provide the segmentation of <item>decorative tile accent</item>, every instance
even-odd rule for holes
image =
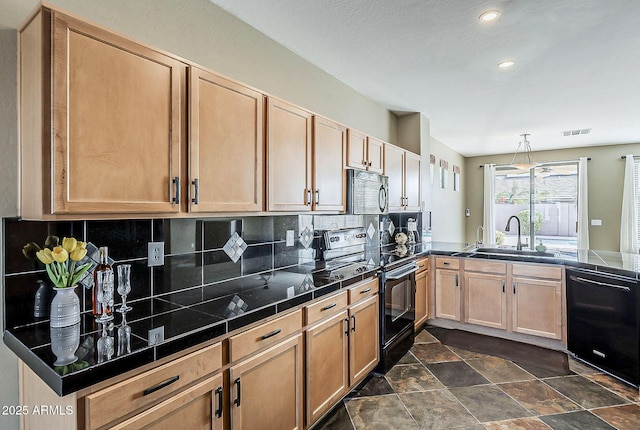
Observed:
[[[311,244],[312,244],[313,240],[313,231],[308,228],[310,227],[306,226],[305,227],[300,233],[299,241],[305,249],[308,249]]]
[[[390,220],[389,224],[388,229],[389,234],[393,236],[393,234],[395,230],[395,226],[393,222],[393,221]]]
[[[238,261],[248,246],[236,231],[233,234],[225,244],[223,248],[225,252],[234,263]]]
[[[314,284],[313,279],[310,275],[306,275],[303,281],[300,285],[298,289],[298,293],[303,292],[311,290],[314,288]]]
[[[238,296],[234,295],[231,301],[223,313],[225,318],[229,318],[237,316],[244,314],[248,307],[247,303]]]
[[[95,268],[98,264],[100,258],[98,249],[93,243],[89,242],[87,244],[87,253],[84,259],[79,262],[78,261],[78,265],[82,265],[86,263],[92,264],[82,277],[79,282],[82,285],[86,288],[90,290],[93,286],[93,272]],[[108,257],[108,263],[113,267],[114,260],[110,257]]]
[[[376,232],[375,226],[374,228],[373,223],[370,223],[368,228],[367,231],[367,232],[369,239],[373,239],[374,236]]]

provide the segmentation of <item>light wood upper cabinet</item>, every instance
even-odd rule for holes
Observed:
[[[190,69],[189,90],[189,172],[190,186],[189,211],[194,212],[250,211],[263,211],[264,182],[263,177],[264,153],[264,97],[261,93],[230,81],[212,73],[194,67]]]
[[[172,213],[179,212],[180,146],[183,133],[186,65],[173,58],[58,12],[44,9],[20,32],[20,114],[21,141],[20,145],[21,169],[21,213],[24,218],[44,218],[48,215],[94,213]]]
[[[348,129],[347,166],[379,173],[383,173],[384,142],[380,140],[370,137],[356,130]]]
[[[403,211],[401,210],[417,211],[421,210],[420,171],[420,156],[393,145],[389,144],[384,144],[384,173],[389,179],[389,211]]]
[[[313,116],[313,131],[314,135],[313,144],[313,210],[345,211],[346,207],[346,175],[345,171],[346,157],[346,140],[347,132],[346,127],[324,118]]]
[[[312,162],[312,114],[285,102],[272,98],[268,98],[267,111],[267,140],[268,210],[275,211],[310,211],[312,203],[311,174]]]

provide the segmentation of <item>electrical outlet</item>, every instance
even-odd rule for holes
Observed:
[[[164,242],[148,242],[148,267],[156,266],[160,266],[164,265]]]
[[[148,340],[149,346],[151,346],[160,343],[165,340],[164,339],[164,326],[162,326],[149,330],[148,331]]]
[[[295,242],[294,235],[294,230],[287,230],[286,233],[286,246],[294,246],[294,240]]]

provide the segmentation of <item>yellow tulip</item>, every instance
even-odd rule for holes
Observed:
[[[75,238],[71,237],[70,238],[64,237],[62,241],[62,247],[68,253],[72,253],[75,249],[77,246],[78,242]]]
[[[44,249],[36,252],[36,257],[44,264],[50,264],[54,261],[53,259],[52,252],[50,249],[46,248]]]
[[[56,246],[51,252],[54,261],[61,263],[63,263],[67,261],[69,256],[68,252],[61,246]]]
[[[87,253],[86,245],[85,243],[85,247],[77,246],[69,255],[70,259],[74,261],[79,261],[81,260],[85,257]],[[78,244],[82,243],[84,242],[78,242],[80,243]]]

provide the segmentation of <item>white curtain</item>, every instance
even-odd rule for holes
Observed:
[[[620,252],[636,254],[639,250],[638,241],[637,219],[635,207],[636,207],[636,198],[637,192],[634,171],[634,162],[633,155],[626,155],[626,161],[623,191],[620,237]]]
[[[578,189],[578,210],[577,221],[578,225],[577,238],[577,249],[589,249],[589,227],[588,204],[588,196],[587,165],[588,157],[580,157],[578,168],[578,176],[579,180]]]
[[[494,212],[495,192],[495,185],[494,181],[495,177],[495,164],[484,164],[484,193],[483,224],[483,240],[485,245],[496,245],[495,226],[495,216]]]

